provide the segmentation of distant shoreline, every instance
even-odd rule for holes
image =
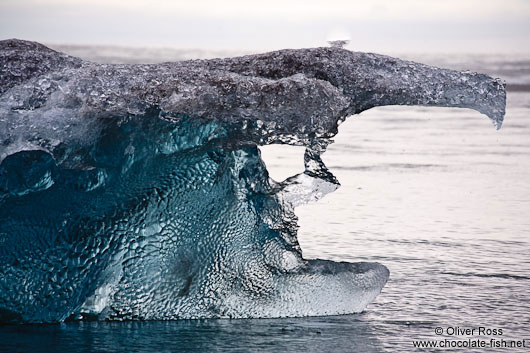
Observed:
[[[506,90],[510,92],[530,92],[530,84],[512,84],[508,83],[506,86]]]

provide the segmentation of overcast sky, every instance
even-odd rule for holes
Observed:
[[[386,52],[530,52],[530,0],[348,0],[270,0],[266,1],[234,0],[226,1],[204,0],[175,1],[165,0],[0,0],[0,37],[4,39],[13,37],[57,44],[113,44],[139,46],[168,46],[172,47],[241,50],[245,51],[304,47],[325,45],[325,41],[331,37],[350,37],[350,49]]]

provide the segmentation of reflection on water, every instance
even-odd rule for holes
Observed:
[[[170,352],[180,351],[185,352],[251,351],[268,352],[296,351],[319,352],[345,351],[368,352],[378,352],[382,350],[377,333],[370,325],[370,320],[365,320],[364,314],[317,318],[270,319],[236,320],[199,320],[144,322],[84,322],[55,325],[33,325],[4,327],[0,332],[0,341],[4,343],[2,348],[12,351],[22,350],[36,352],[85,352],[89,351],[106,352],[132,352],[137,351]]]

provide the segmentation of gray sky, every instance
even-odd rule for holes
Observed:
[[[239,50],[265,50],[289,47],[293,48],[325,45],[326,38],[348,36],[351,40],[349,49],[388,52],[530,52],[530,0],[362,0],[279,0],[257,1],[232,0],[228,1],[200,0],[178,1],[160,0],[0,0],[0,37],[4,39],[13,37],[60,44],[113,44],[139,46],[168,46],[172,47]]]

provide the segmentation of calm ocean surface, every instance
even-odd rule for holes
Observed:
[[[0,351],[38,352],[45,351],[81,352],[85,351],[212,352],[220,351],[301,352],[389,352],[438,351],[434,348],[414,348],[413,340],[492,340],[525,340],[526,348],[453,348],[451,351],[530,352],[530,92],[525,91],[530,82],[530,57],[477,56],[406,56],[412,59],[453,68],[478,70],[506,79],[514,88],[508,94],[507,113],[503,129],[496,131],[486,117],[470,110],[414,107],[390,107],[376,108],[350,118],[342,124],[333,144],[323,156],[324,161],[343,186],[318,202],[298,208],[300,242],[305,257],[349,261],[375,261],[385,264],[391,271],[390,279],[378,298],[361,314],[329,317],[253,320],[207,320],[160,322],[82,322],[57,325],[0,326]],[[302,148],[269,146],[262,149],[262,155],[274,179],[279,180],[303,170],[303,152]],[[85,47],[85,57],[104,61],[110,54]],[[135,61],[122,50],[107,61]],[[476,329],[473,335],[451,334],[453,327]],[[479,328],[502,330],[502,335],[477,332]],[[151,51],[150,58],[137,61],[158,61],[157,51]],[[437,326],[443,329],[442,336],[435,333]],[[159,56],[167,59],[168,53]]]

